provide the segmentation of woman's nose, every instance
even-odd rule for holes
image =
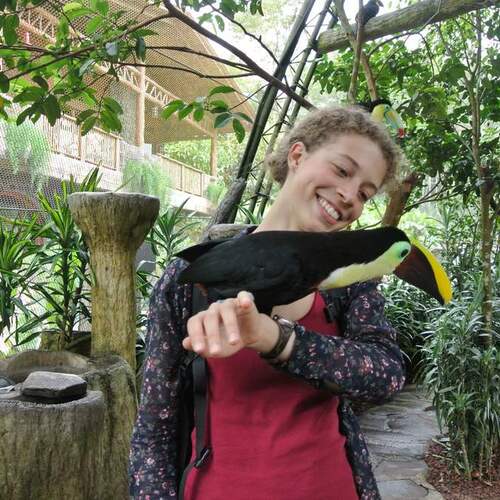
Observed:
[[[341,199],[345,204],[350,206],[353,204],[356,194],[355,194],[357,190],[355,186],[349,184],[345,184],[347,185],[340,186],[337,190],[338,193],[341,198]]]

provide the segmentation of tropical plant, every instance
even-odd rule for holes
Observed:
[[[139,160],[128,160],[125,165],[123,172],[124,185],[129,192],[138,192],[155,196],[159,198],[161,205],[166,206],[168,203],[171,182],[164,168],[160,164],[150,160],[144,159]]]
[[[47,177],[51,153],[51,146],[43,131],[32,123],[28,122],[18,125],[14,122],[8,121],[6,125],[5,136],[6,151],[14,174],[18,174],[21,171],[26,170],[29,174],[33,185],[37,190],[41,189]]]
[[[158,266],[162,269],[166,267],[179,251],[188,244],[191,230],[199,225],[199,222],[189,215],[185,215],[184,208],[188,200],[186,198],[178,207],[170,206],[159,216],[146,239],[151,245],[152,250],[156,257]]]
[[[421,376],[432,396],[439,423],[443,431],[449,436],[448,455],[454,467],[461,472],[470,480],[472,476],[487,479],[492,470],[493,460],[500,444],[500,338],[498,334],[500,327],[499,317],[494,319],[496,332],[491,345],[484,349],[479,339],[484,329],[481,312],[481,294],[477,292],[463,292],[459,303],[455,302],[432,322],[428,331],[424,333],[428,339],[423,349],[424,359]],[[481,287],[476,283],[471,283],[468,290],[477,290]],[[500,304],[496,299],[497,312]]]
[[[36,228],[37,222],[35,216],[31,220],[22,222],[13,220],[2,219],[0,227],[0,337],[4,336],[4,342],[8,341],[12,331],[15,336],[15,346],[30,339],[21,339],[23,329],[30,325],[35,318],[35,323],[46,318],[46,312],[39,317],[31,310],[25,302],[27,298],[25,291],[30,288],[33,281],[40,272],[38,257],[39,246],[33,241],[40,235],[41,230]],[[18,329],[20,314],[24,320],[20,322],[23,328]]]
[[[73,339],[73,332],[81,321],[91,321],[89,307],[89,293],[90,285],[88,248],[80,231],[76,225],[68,205],[69,194],[79,191],[97,191],[100,178],[98,169],[93,169],[79,185],[72,176],[69,181],[64,180],[61,184],[61,193],[56,193],[52,201],[43,193],[37,194],[47,222],[39,232],[46,242],[39,254],[39,263],[45,270],[44,279],[33,283],[31,288],[30,295],[41,302],[49,313],[43,322],[42,348],[57,350],[65,349]]]

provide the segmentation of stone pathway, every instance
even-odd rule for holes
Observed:
[[[422,392],[416,390],[414,386],[408,386],[389,403],[369,409],[362,414],[360,421],[366,437],[379,489],[383,500],[414,500],[419,499],[434,500],[443,499],[442,495],[433,488],[425,479],[427,468],[424,458],[425,453],[431,439],[439,434],[439,430],[434,410],[424,410],[430,406],[430,402]]]

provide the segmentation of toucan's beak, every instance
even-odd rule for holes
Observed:
[[[452,297],[452,289],[450,281],[441,265],[432,253],[416,241],[412,241],[412,248],[409,254],[397,268],[394,272],[401,279],[419,288],[438,300],[442,304],[448,303]]]

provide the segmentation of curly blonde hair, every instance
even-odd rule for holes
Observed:
[[[369,113],[358,107],[351,107],[331,106],[312,111],[292,128],[283,138],[275,150],[266,157],[266,164],[276,182],[283,185],[288,174],[288,153],[291,146],[297,142],[302,142],[308,152],[312,152],[334,138],[347,133],[354,133],[368,138],[378,145],[387,163],[387,171],[382,184],[386,191],[396,182],[402,157],[400,149],[391,138],[385,126],[373,120]]]

